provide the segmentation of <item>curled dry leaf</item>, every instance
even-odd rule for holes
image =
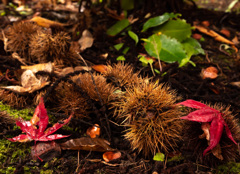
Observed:
[[[34,73],[38,73],[36,72],[42,71],[50,73],[52,73],[54,68],[54,64],[50,62],[46,63],[36,64],[35,65],[29,66],[21,66],[21,69],[28,70],[30,70]]]
[[[111,161],[112,160],[117,159],[121,157],[121,152],[116,152],[108,151],[110,152],[105,152],[103,155],[103,159],[107,162]]]
[[[109,151],[115,151],[108,145],[110,144],[107,140],[99,138],[92,138],[86,137],[82,137],[77,139],[72,139],[60,144],[61,148],[61,149],[66,150],[77,150],[94,151],[104,152]]]
[[[205,68],[207,69],[202,69],[200,76],[203,78],[201,79],[207,79],[205,78],[214,79],[218,77],[218,69],[214,67],[210,66],[212,67]]]
[[[87,30],[84,30],[82,34],[82,36],[79,40],[78,42],[80,46],[81,46],[80,51],[84,51],[86,48],[90,48],[93,44],[94,39],[93,38],[92,34]]]
[[[40,76],[38,79],[35,75],[36,72],[42,71],[50,73],[53,71],[53,66],[51,62],[48,63],[40,64],[39,64],[31,66],[22,66],[21,68],[24,70],[20,77],[21,81],[21,86],[10,86],[2,87],[0,88],[5,89],[18,93],[31,93],[44,87],[47,85],[51,84],[50,83],[48,76]],[[21,72],[20,70],[19,72]]]
[[[37,16],[34,17],[28,21],[35,22],[36,22],[36,24],[42,27],[49,28],[54,25],[57,26],[58,26],[62,27],[66,25],[67,24],[63,24],[55,21],[50,21],[52,20],[47,19]]]
[[[100,128],[98,124],[94,124],[94,126],[89,127],[86,132],[86,134],[92,138],[94,138],[99,137],[100,133]]]
[[[193,108],[194,108],[198,109],[188,114],[187,116],[181,117],[181,119],[185,119],[191,121],[201,122],[204,123],[208,122],[211,123],[210,126],[210,133],[209,146],[204,150],[203,155],[204,156],[209,151],[215,148],[219,143],[223,132],[223,128],[225,127],[225,130],[228,137],[234,144],[237,144],[233,137],[227,124],[223,118],[221,112],[202,103],[192,100],[187,100],[180,103],[178,104]],[[205,127],[206,125],[202,127],[205,129],[208,127]]]
[[[230,84],[234,86],[236,86],[240,88],[240,81],[236,82],[231,82]]]
[[[106,73],[108,69],[109,68],[105,65],[93,65],[92,68],[96,71],[102,73]]]
[[[209,29],[202,26],[196,25],[194,25],[194,29],[195,28],[199,31],[214,38],[215,40],[228,44],[232,46],[233,49],[234,47],[235,52],[238,52],[238,50],[232,41],[229,40],[220,35],[214,31],[213,30],[209,30]]]

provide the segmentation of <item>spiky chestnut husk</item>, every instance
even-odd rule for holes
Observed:
[[[48,101],[53,104],[53,110],[57,112],[62,111],[67,115],[71,114],[72,111],[74,111],[74,115],[75,117],[80,119],[86,117],[88,117],[90,108],[88,105],[86,100],[73,85],[67,82],[61,82],[56,88],[54,92],[48,97]]]
[[[181,115],[181,110],[177,107],[175,105],[177,98],[175,91],[169,89],[169,87],[163,85],[156,82],[147,82],[147,78],[143,83],[135,85],[133,88],[127,88],[125,95],[117,102],[112,104],[117,108],[116,111],[117,119],[125,126],[129,127],[126,132],[124,136],[130,143],[133,150],[142,151],[145,156],[153,155],[158,152],[167,153],[177,147],[177,143],[181,138],[180,134],[182,130],[182,120],[179,119]]]
[[[30,61],[29,58],[29,54],[28,52],[30,41],[33,35],[36,34],[37,31],[42,31],[43,29],[37,25],[33,23],[29,22],[24,22],[23,21],[15,23],[11,26],[7,27],[4,31],[5,36],[8,40],[7,41],[7,50],[13,52],[17,52],[20,56],[24,58],[28,61]]]
[[[116,86],[121,88],[125,88],[142,82],[142,78],[138,76],[139,74],[139,72],[134,73],[133,67],[131,65],[120,63],[119,63],[112,65],[108,65],[106,69],[106,72],[103,72],[103,76],[105,77]]]
[[[117,88],[112,85],[113,84],[108,84],[106,80],[107,79],[102,76],[97,74],[93,74],[94,82],[95,80],[95,86],[94,84],[91,75],[88,73],[83,73],[85,74],[80,74],[77,76],[75,76],[72,78],[75,83],[81,87],[89,96],[92,100],[99,101],[100,99],[98,98],[100,97],[103,102],[103,104],[106,104],[112,100],[116,97],[114,93],[114,92]],[[99,97],[97,91],[99,92]],[[97,90],[95,89],[97,88]]]
[[[6,129],[9,129],[9,126],[13,126],[12,127],[15,125],[15,121],[14,117],[12,117],[9,115],[4,111],[0,111],[0,132],[3,132],[5,128]]]
[[[41,97],[42,95],[43,97],[46,91],[44,90],[37,91],[31,94],[27,94],[23,95],[10,91],[4,89],[0,89],[0,100],[9,105],[16,108],[23,108],[30,105],[36,105],[38,104]]]
[[[104,104],[105,104],[109,103],[107,102],[114,99],[114,94],[113,94],[116,88],[111,85],[107,83],[105,78],[99,75],[93,74],[96,86],[93,83],[92,79],[90,74],[86,73],[84,74],[80,74],[76,76],[72,77],[73,82],[74,82],[81,88],[83,92],[85,92],[88,97],[88,98],[84,97],[73,85],[67,82],[61,82],[56,89],[55,94],[54,101],[50,99],[51,101],[49,102],[54,102],[56,105],[55,110],[59,111],[63,111],[67,114],[68,114],[73,111],[75,112],[74,115],[78,118],[80,118],[87,117],[91,111],[92,107],[88,104],[87,100],[93,100],[99,102],[99,97],[96,91],[96,87]]]
[[[23,108],[24,107],[28,104],[27,99],[27,97],[25,96],[23,96],[19,94],[15,93],[14,92],[2,89],[0,89],[0,100],[1,100],[5,103],[13,107],[19,108]]]
[[[224,128],[223,133],[221,139],[219,143],[219,144],[221,148],[221,153],[223,157],[223,161],[214,156],[211,151],[204,156],[203,157],[203,152],[208,146],[208,142],[205,138],[201,139],[198,137],[203,134],[203,132],[201,128],[201,123],[189,121],[185,120],[187,121],[184,121],[183,140],[184,144],[183,143],[182,149],[185,155],[193,160],[195,160],[199,163],[212,167],[225,163],[229,161],[235,161],[236,159],[240,159],[240,158],[237,145],[232,142],[228,137]],[[239,121],[236,117],[231,114],[233,113],[229,110],[230,106],[226,107],[220,104],[216,104],[213,106],[209,106],[221,112],[223,118],[228,126],[235,141],[238,142],[240,141],[240,128],[238,123]],[[187,155],[189,152],[189,156]]]
[[[45,63],[50,61],[53,62],[58,65],[66,65],[64,66],[72,65],[76,64],[80,62],[79,58],[75,52],[71,49],[70,48],[70,43],[71,39],[69,35],[67,33],[63,32],[56,33],[54,36],[49,33],[44,32],[40,31],[31,38],[30,45],[30,54],[33,59],[37,59],[37,61],[41,63]]]

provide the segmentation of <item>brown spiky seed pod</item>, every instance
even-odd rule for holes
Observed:
[[[0,89],[0,100],[9,105],[13,107],[20,108],[24,108],[28,103],[27,99],[28,97],[15,93],[14,92],[3,89]]]
[[[54,104],[54,110],[58,112],[58,111],[62,111],[67,115],[71,114],[72,111],[74,111],[74,116],[77,118],[83,118],[88,116],[89,115],[89,111],[87,110],[92,109],[88,105],[86,100],[73,85],[67,82],[61,82],[52,94],[53,97],[49,96],[49,101]]]
[[[225,163],[229,161],[235,161],[236,159],[240,159],[240,158],[237,145],[232,142],[228,137],[225,130],[223,130],[223,133],[220,141],[219,144],[221,148],[221,152],[220,155],[222,155],[223,159],[221,160],[214,156],[212,152],[211,152],[207,154],[203,157],[203,152],[208,146],[208,142],[205,137],[201,139],[199,136],[203,134],[203,130],[201,128],[201,123],[189,121],[185,121],[184,126],[183,134],[183,138],[184,144],[182,148],[183,152],[185,152],[187,157],[188,151],[190,155],[189,158],[193,159],[191,160],[195,160],[199,163],[212,167]],[[240,128],[238,122],[239,122],[229,109],[230,109],[230,106],[226,107],[220,104],[216,104],[213,106],[209,106],[221,112],[223,118],[228,126],[235,141],[238,142],[240,141]]]
[[[84,90],[92,100],[98,101],[100,100],[99,97],[100,97],[104,104],[108,104],[107,103],[115,98],[114,90],[118,89],[111,84],[107,83],[106,78],[105,78],[102,76],[97,74],[93,74],[93,79],[94,77],[95,84],[94,84],[91,76],[89,73],[85,73],[83,74],[79,74],[78,76],[74,76],[73,79],[73,80],[76,84],[80,86],[80,88]],[[97,91],[96,89],[97,87]],[[98,94],[99,92],[99,96]]]
[[[89,105],[87,100],[93,100],[99,102],[99,98],[100,97],[104,104],[105,104],[114,99],[114,92],[116,88],[111,85],[112,84],[107,84],[106,79],[102,76],[94,74],[93,75],[95,82],[95,86],[93,82],[90,74],[86,73],[84,74],[80,74],[76,76],[72,77],[73,82],[75,82],[88,97],[83,96],[79,90],[74,86],[71,84],[65,82],[61,82],[56,89],[56,97],[54,97],[54,101],[50,102],[55,102],[56,106],[55,110],[56,109],[59,111],[63,111],[67,114],[70,114],[70,112],[75,111],[74,115],[78,118],[80,118],[87,117],[91,111],[92,108]],[[99,93],[99,97],[97,92],[96,90],[96,86]]]
[[[116,112],[117,117],[122,124],[129,127],[126,132],[124,136],[130,143],[133,150],[142,151],[145,156],[153,155],[158,152],[167,153],[177,147],[177,143],[180,138],[180,134],[182,129],[182,121],[178,118],[181,116],[181,112],[179,108],[174,105],[177,99],[175,91],[170,90],[169,87],[163,85],[158,83],[148,82],[146,78],[143,83],[136,85],[132,88],[127,88],[126,93],[120,101],[113,103],[114,106],[118,108]]]
[[[123,87],[125,88],[131,86],[135,84],[141,83],[142,80],[143,79],[138,76],[140,72],[134,73],[133,67],[131,65],[120,63],[119,63],[112,65],[108,65],[105,72],[103,72],[103,75],[116,86],[121,88]]]
[[[36,34],[37,31],[42,31],[43,29],[34,23],[21,21],[22,22],[17,22],[15,23],[11,26],[7,27],[4,31],[5,36],[7,39],[7,50],[12,52],[16,52],[22,57],[28,60],[29,62],[29,57],[28,50],[30,42],[31,39],[34,34]]]
[[[68,59],[67,54],[69,53],[70,47],[70,43],[71,39],[69,35],[67,33],[63,32],[56,33],[55,35],[50,35],[52,34],[40,31],[32,37],[30,43],[30,54],[32,58],[37,60],[40,63],[45,63],[50,61],[53,62],[58,65],[63,65],[67,66],[68,65],[72,65],[73,63],[72,61]],[[77,60],[77,57],[73,57],[76,58]]]

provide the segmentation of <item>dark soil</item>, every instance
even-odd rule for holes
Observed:
[[[75,12],[79,20],[78,25],[72,25],[63,29],[71,34],[72,41],[76,41],[81,37],[76,32],[82,33],[83,30],[88,29],[93,34],[94,40],[92,47],[88,48],[80,53],[89,65],[105,64],[112,64],[117,63],[116,58],[121,55],[121,51],[111,50],[109,48],[118,43],[123,42],[130,47],[130,51],[125,55],[126,60],[125,63],[133,66],[135,72],[140,71],[140,75],[144,77],[151,77],[154,81],[157,80],[161,83],[166,83],[181,96],[181,100],[192,99],[212,104],[217,103],[221,103],[226,106],[230,105],[234,115],[239,119],[240,107],[240,88],[231,84],[231,82],[240,82],[240,64],[239,53],[233,51],[229,52],[220,49],[221,43],[208,36],[203,34],[205,41],[200,41],[206,55],[194,56],[191,60],[197,65],[195,67],[189,64],[179,69],[177,63],[168,64],[163,62],[163,71],[159,74],[153,77],[150,67],[143,67],[137,57],[139,53],[145,53],[142,44],[135,45],[134,41],[129,37],[118,35],[110,38],[106,33],[106,29],[115,24],[117,20],[110,17],[109,12],[101,5],[89,7],[90,15],[82,13]],[[60,156],[47,162],[33,161],[29,154],[12,162],[10,159],[4,163],[4,167],[11,166],[15,167],[13,173],[23,173],[28,168],[29,173],[38,173],[42,172],[57,173],[117,173],[121,174],[130,173],[153,173],[154,171],[158,173],[197,173],[218,172],[218,166],[209,166],[205,164],[198,164],[197,160],[185,158],[183,156],[192,152],[187,149],[183,149],[181,142],[177,150],[169,154],[169,158],[180,155],[181,153],[182,157],[166,163],[153,161],[151,157],[145,158],[143,154],[131,150],[129,143],[125,141],[121,135],[122,128],[100,117],[111,113],[111,109],[93,101],[96,110],[93,114],[97,120],[83,120],[91,125],[98,121],[104,126],[101,137],[111,141],[111,147],[119,150],[122,154],[121,158],[114,160],[109,163],[102,162],[102,152],[96,152],[80,151],[79,164],[78,168],[78,152],[71,150],[63,150]],[[184,4],[180,1],[162,1],[160,5],[159,1],[152,0],[148,3],[144,4],[139,3],[138,7],[128,12],[135,18],[140,19],[132,25],[132,31],[136,33],[140,38],[147,38],[151,33],[141,33],[142,24],[147,20],[143,17],[149,12],[154,16],[160,15],[166,12],[177,12],[182,14],[182,18],[192,25],[197,21],[204,21],[206,20],[210,22],[209,28],[219,32],[222,28],[226,28],[231,32],[230,41],[235,35],[239,39],[240,36],[238,32],[240,25],[239,21],[240,16],[234,13],[227,13],[205,9],[199,9],[194,5]],[[32,9],[40,12],[40,16],[64,23],[72,23],[68,17],[71,12],[65,9],[61,10],[55,10],[43,7],[40,9]],[[73,119],[70,124],[71,130],[61,129],[57,133],[67,134],[71,134],[71,138],[76,138],[83,135],[89,125],[78,119]],[[3,51],[3,42],[0,42],[0,72],[4,73],[8,69],[15,69],[16,66],[20,66],[19,62],[14,59],[6,59],[10,54]],[[0,138],[12,137],[17,135],[22,132],[18,129],[13,130],[13,123],[11,119],[7,121],[0,118]],[[200,76],[201,70],[210,66],[217,67],[219,73],[217,79],[204,79]],[[17,12],[10,8],[6,8],[7,16],[19,16],[21,21],[25,18],[31,18],[31,16],[21,16]],[[8,20],[6,16],[0,16],[2,30],[13,23]],[[53,123],[67,116],[54,111],[50,114],[55,116]],[[114,3],[109,7],[120,12],[119,4]],[[57,14],[63,14],[67,19],[57,18]],[[108,57],[104,59],[101,55],[108,53]],[[33,142],[27,144],[28,147],[35,146]],[[27,97],[33,100],[34,93]],[[35,107],[30,103],[24,107]],[[52,27],[53,32],[60,29]],[[52,111],[50,106],[46,104],[47,108]],[[64,140],[57,140],[58,144]],[[239,159],[237,159],[236,163],[240,163]],[[107,123],[111,124],[109,129]],[[192,33],[199,33],[197,30]],[[45,96],[47,101],[49,96]]]

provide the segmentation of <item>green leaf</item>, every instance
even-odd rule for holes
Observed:
[[[186,64],[190,61],[190,59],[193,55],[202,54],[204,55],[205,54],[203,49],[201,47],[200,43],[196,40],[192,38],[188,38],[182,42],[183,47],[186,52],[187,56],[187,57],[181,60],[179,66],[180,67],[184,66]]]
[[[171,18],[175,18],[179,16],[180,16],[180,14],[168,13],[164,13],[163,15],[151,18],[145,22],[143,27],[142,32],[145,32],[147,29],[158,26],[169,20]]]
[[[114,48],[118,51],[123,47],[124,43],[121,43],[114,45]]]
[[[130,31],[128,31],[128,35],[134,40],[136,44],[139,42],[139,38],[138,37],[134,32]]]
[[[156,154],[153,159],[153,160],[158,161],[162,161],[163,163],[165,156],[163,153],[156,153]]]
[[[172,63],[176,61],[180,62],[182,59],[187,57],[187,56],[184,49],[183,48],[182,44],[175,39],[173,38],[167,37],[167,36],[163,34],[159,36],[162,44],[162,48],[160,52],[160,60],[170,63]]]
[[[147,59],[146,57],[142,55],[138,55],[139,61],[141,61],[143,64],[143,66],[147,66],[147,64],[152,64],[153,63],[153,59]]]
[[[159,58],[161,49],[162,47],[162,43],[160,39],[160,36],[156,34],[151,35],[146,41],[145,39],[145,46],[144,44],[145,49],[150,56],[157,58]]]
[[[161,32],[161,33],[176,39],[180,42],[181,42],[187,38],[190,38],[191,34],[191,25],[185,22],[187,21],[179,19],[178,19],[176,20],[170,20],[166,23],[158,27],[154,30],[154,33],[158,33]]]
[[[107,34],[111,36],[114,36],[121,32],[122,30],[129,26],[130,23],[129,23],[128,19],[124,19],[117,22],[117,23],[112,26],[107,30]]]
[[[127,48],[124,48],[122,52],[124,55],[129,51],[130,47],[125,47]]]
[[[126,60],[124,56],[120,55],[122,56],[119,56],[115,59],[118,61],[125,61]]]

